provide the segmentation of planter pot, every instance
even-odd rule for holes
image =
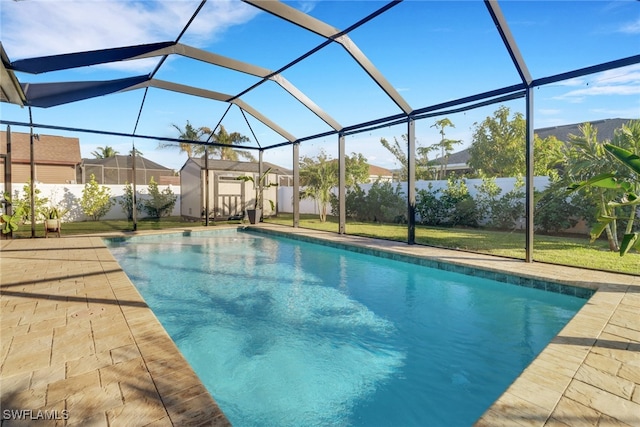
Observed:
[[[44,221],[45,233],[45,237],[49,237],[48,236],[49,233],[56,233],[60,238],[61,220],[59,219],[47,219]]]
[[[252,224],[256,224],[261,221],[262,211],[261,209],[248,209],[247,212],[248,218],[250,223]]]

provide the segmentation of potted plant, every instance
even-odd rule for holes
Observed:
[[[57,233],[60,237],[60,232],[62,220],[62,216],[65,214],[59,208],[51,206],[53,207],[44,208],[43,212],[44,218],[45,237],[47,237],[48,233],[53,232]]]
[[[251,224],[255,224],[262,219],[262,207],[259,203],[262,201],[264,189],[267,188],[279,185],[276,183],[272,183],[266,184],[267,177],[272,168],[268,168],[259,178],[257,183],[253,176],[245,175],[235,178],[244,182],[250,181],[254,184],[255,192],[255,201],[253,209],[247,209],[247,214]],[[268,200],[271,205],[271,209],[275,210],[275,205],[272,200]]]

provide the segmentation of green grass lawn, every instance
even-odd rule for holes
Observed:
[[[534,239],[534,260],[544,262],[640,275],[640,254],[636,252],[629,253],[623,257],[609,251],[606,241],[600,241],[590,244],[587,236],[565,237],[536,235]],[[416,226],[416,243],[427,245],[458,249],[506,257],[524,259],[525,255],[525,235],[521,232],[508,232],[480,229],[463,229]],[[348,221],[346,225],[346,233],[356,235],[398,241],[407,241],[407,225],[370,223]],[[105,220],[62,223],[62,235],[94,234],[123,231],[132,231],[133,223],[125,220]],[[138,221],[138,230],[161,230],[205,225],[200,222],[187,222],[176,216],[158,219],[142,219]],[[338,232],[338,219],[332,216],[324,223],[320,222],[317,215],[300,215],[300,227],[334,232]],[[276,217],[270,218],[266,222],[292,226],[292,214],[280,214]],[[31,234],[30,224],[25,224],[13,235],[17,238],[29,238]],[[240,224],[240,221],[209,222],[211,226]],[[43,224],[36,224],[36,237],[44,237]]]
[[[101,220],[97,221],[63,222],[61,229],[62,236],[87,234],[95,234],[113,232],[124,232],[133,230],[133,222],[125,220]],[[185,221],[180,217],[165,217],[152,219],[146,218],[137,221],[137,230],[141,231],[146,230],[162,230],[174,228],[194,227],[204,225],[204,221],[200,222]],[[31,237],[31,228],[30,224],[23,224],[13,236],[17,238],[27,238]],[[216,222],[210,221],[210,226],[233,224],[239,224],[241,221],[220,221]],[[36,224],[36,237],[44,237],[44,229],[43,224]]]
[[[636,252],[629,253],[621,258],[618,253],[610,252],[606,241],[600,240],[591,244],[587,236],[562,236],[534,235],[534,260],[544,262],[640,275],[640,254]],[[509,232],[481,229],[465,229],[428,227],[417,225],[416,230],[416,243],[420,244],[450,248],[520,259],[525,259],[525,235],[521,232]],[[346,232],[348,234],[399,241],[407,241],[407,225],[367,223],[347,221]],[[334,232],[338,232],[338,219],[332,216],[324,223],[320,222],[317,215],[300,215],[300,227]],[[279,214],[278,217],[268,218],[268,222],[292,226],[292,215]]]

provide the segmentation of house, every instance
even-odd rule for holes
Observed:
[[[254,162],[248,162],[208,159],[208,171],[205,171],[205,158],[189,158],[180,170],[181,200],[181,215],[186,218],[199,220],[204,216],[205,206],[207,205],[205,179],[208,175],[208,189],[209,212],[210,218],[219,219],[224,219],[241,214],[247,209],[253,208],[256,198],[256,187],[254,182],[238,180],[239,176],[254,176],[254,181],[258,182],[259,164]],[[280,185],[288,185],[291,180],[292,171],[267,162],[263,162],[263,172],[271,169],[266,178],[265,184],[276,183]],[[264,207],[263,215],[268,216],[277,213],[277,187],[273,186],[263,189]],[[273,210],[270,201],[274,203]]]
[[[569,141],[569,135],[581,135],[579,127],[587,122],[580,123],[536,129],[533,131],[539,138],[544,139],[551,136],[555,136],[560,141]],[[616,118],[612,119],[606,119],[588,122],[598,130],[598,141],[612,140],[615,130],[628,123],[632,119],[625,119]],[[455,173],[459,175],[472,172],[468,164],[470,157],[468,148],[452,154],[448,158],[447,171],[448,174]],[[443,159],[438,159],[435,162],[438,166]]]
[[[369,165],[369,177],[366,183],[373,183],[379,180],[381,182],[393,182],[393,171],[382,167],[373,165]]]
[[[77,170],[77,182],[83,184],[89,182],[93,173],[98,184],[110,185],[111,184],[124,184],[133,182],[133,157],[128,155],[118,155],[99,159],[83,159]],[[136,178],[136,185],[148,185],[152,177],[160,185],[180,185],[180,180],[173,170],[138,155],[136,158],[135,170]]]
[[[76,167],[81,163],[80,144],[78,138],[40,134],[34,136],[34,165],[35,181],[47,184],[68,184],[76,182]],[[11,132],[11,182],[18,183],[28,183],[31,179],[30,133]],[[3,160],[0,171],[0,182],[5,182],[5,173],[8,135],[6,131],[0,131],[0,152]]]

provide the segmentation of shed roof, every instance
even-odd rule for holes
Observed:
[[[208,164],[209,170],[213,170],[248,173],[259,173],[259,164],[256,162],[248,162],[227,160],[209,159]],[[272,173],[279,175],[292,175],[293,171],[268,162],[263,162],[263,172],[270,168],[272,169]],[[189,162],[193,162],[200,167],[204,169],[204,158],[195,158],[191,157],[185,164],[185,167]]]

